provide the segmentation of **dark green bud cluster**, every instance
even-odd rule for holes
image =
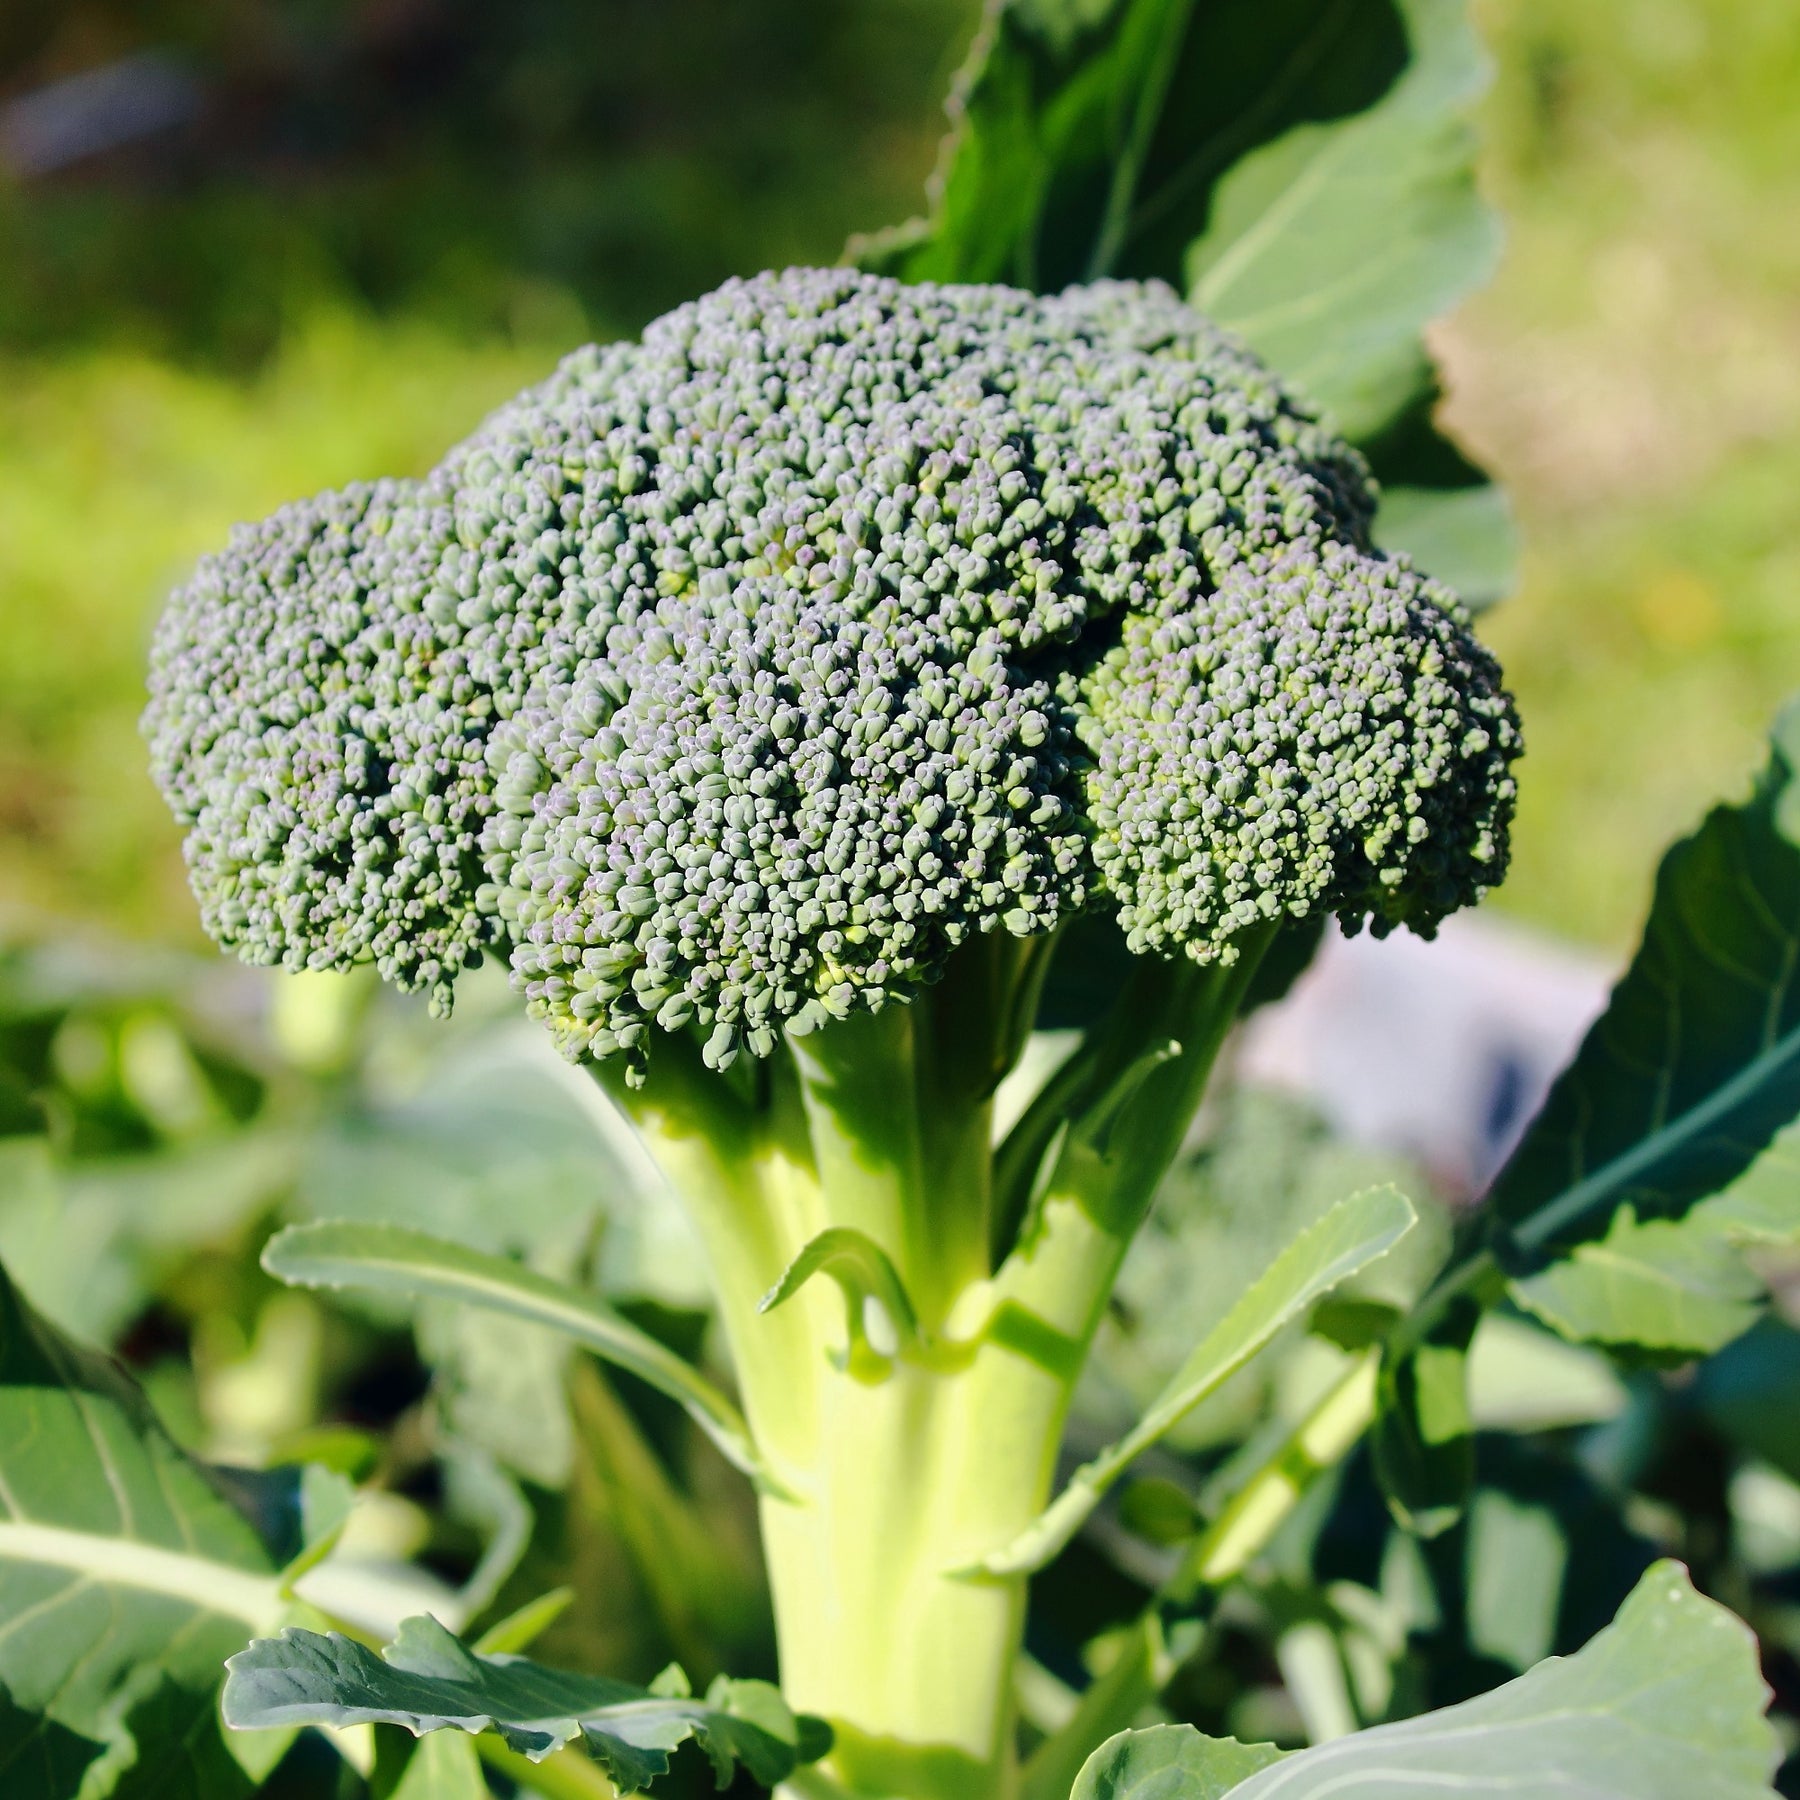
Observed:
[[[1135,945],[1221,959],[1257,920],[1329,910],[1428,927],[1501,874],[1518,736],[1508,701],[1451,596],[1367,546],[1372,499],[1362,464],[1238,347],[1160,287],[1105,283],[1044,300],[1007,288],[908,286],[847,271],[798,270],[729,285],[651,325],[640,344],[584,351],[492,419],[426,480],[325,496],[239,534],[173,603],[155,650],[149,725],[163,789],[191,829],[189,856],[210,929],[255,960],[333,967],[373,957],[394,980],[442,986],[489,941],[506,941],[522,988],[570,1053],[642,1055],[651,1029],[699,1028],[714,1063],[931,982],[970,932],[1044,933],[1086,907],[1116,904]]]

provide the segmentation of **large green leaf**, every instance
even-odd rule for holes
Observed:
[[[1578,1245],[1570,1256],[1509,1285],[1510,1297],[1572,1341],[1587,1341],[1683,1356],[1706,1355],[1738,1337],[1761,1315],[1765,1287],[1726,1234],[1707,1229],[1697,1211],[1684,1220],[1639,1222],[1629,1205],[1617,1212],[1604,1239]]]
[[[1800,707],[1790,706],[1775,724],[1769,766],[1744,804],[1719,808],[1663,859],[1641,947],[1597,1022],[1497,1180],[1487,1201],[1496,1249],[1514,1276],[1532,1274],[1556,1257],[1606,1238],[1621,1207],[1633,1207],[1637,1221],[1678,1219],[1743,1173],[1800,1108],[1800,783]]]
[[[1347,1198],[1285,1248],[1182,1363],[1131,1431],[1076,1471],[1060,1495],[1017,1539],[981,1562],[988,1574],[1010,1574],[1042,1567],[1063,1548],[1130,1464],[1327,1292],[1391,1250],[1416,1222],[1415,1209],[1397,1189],[1384,1185]]]
[[[235,1727],[390,1723],[420,1734],[453,1727],[469,1733],[495,1731],[510,1749],[537,1762],[572,1741],[582,1740],[623,1794],[637,1793],[668,1771],[671,1752],[692,1738],[706,1752],[723,1787],[737,1765],[768,1787],[829,1748],[830,1736],[819,1721],[794,1718],[776,1690],[763,1682],[716,1680],[704,1700],[694,1700],[678,1670],[670,1670],[651,1688],[553,1669],[513,1655],[478,1655],[429,1617],[410,1618],[381,1656],[344,1636],[289,1629],[277,1638],[260,1640],[229,1660],[224,1716]]]
[[[249,1783],[226,1757],[217,1729],[215,1700],[223,1659],[257,1632],[274,1629],[286,1612],[279,1572],[292,1545],[270,1542],[234,1500],[238,1492],[270,1498],[270,1482],[235,1484],[186,1456],[162,1430],[140,1391],[113,1362],[66,1339],[35,1313],[0,1270],[0,1679],[13,1705],[0,1715],[0,1768],[13,1759],[71,1753],[63,1731],[109,1747],[83,1795],[153,1789],[153,1771],[202,1793],[248,1792]]]
[[[993,0],[951,100],[952,124],[924,220],[852,248],[863,263],[915,280],[1005,280],[1043,291],[1109,274],[1167,279],[1241,336],[1368,448],[1381,480],[1406,492],[1377,532],[1386,547],[1408,550],[1480,605],[1507,586],[1513,541],[1503,501],[1425,425],[1396,429],[1436,397],[1421,330],[1489,274],[1498,249],[1497,225],[1475,190],[1471,111],[1487,80],[1487,63],[1467,21],[1465,0]]]
[[[681,1404],[733,1464],[760,1481],[768,1480],[738,1408],[690,1365],[594,1295],[539,1274],[505,1258],[476,1251],[404,1227],[343,1221],[327,1221],[285,1229],[264,1248],[263,1266],[285,1282],[312,1287],[348,1288],[454,1300],[552,1328],[632,1373]]]
[[[1237,330],[1270,362],[1331,411],[1352,438],[1367,438],[1396,417],[1430,379],[1420,344],[1420,329],[1488,275],[1498,254],[1498,226],[1475,192],[1470,109],[1487,84],[1487,63],[1468,24],[1464,0],[1399,0],[1408,60],[1375,103],[1347,118],[1299,123],[1238,161],[1217,185],[1205,224],[1186,252],[1187,285],[1196,306]],[[1364,56],[1379,56],[1384,32],[1365,16],[1355,42]],[[1314,6],[1311,11],[1324,30],[1326,21],[1358,9]]]
[[[1678,1564],[1663,1562],[1648,1571],[1610,1626],[1572,1657],[1547,1659],[1519,1678],[1474,1700],[1406,1721],[1359,1732],[1274,1761],[1237,1779],[1247,1747],[1176,1726],[1180,1742],[1163,1741],[1140,1776],[1133,1732],[1120,1735],[1097,1750],[1074,1790],[1080,1800],[1218,1800],[1394,1800],[1464,1800],[1470,1793],[1602,1800],[1771,1800],[1769,1781],[1781,1752],[1763,1712],[1767,1700],[1752,1632],[1726,1610],[1696,1593]]]

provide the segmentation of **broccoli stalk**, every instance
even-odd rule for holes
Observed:
[[[1235,1016],[1271,926],[1229,966],[1172,965],[1149,956],[1073,1057],[1087,1078],[993,1143],[993,1092],[1020,1052],[1052,940],[981,936],[954,953],[940,982],[913,999],[782,1044],[735,1088],[692,1053],[654,1058],[640,1088],[601,1071],[699,1222],[737,1358],[750,1426],[784,1491],[764,1494],[761,1515],[789,1694],[836,1725],[835,1768],[855,1794],[992,1797],[1009,1791],[1010,1679],[1023,1624],[1024,1576],[970,1577],[972,1564],[1019,1534],[1046,1504],[1068,1403],[1121,1262],[1160,1176],[1179,1147],[1220,1040]],[[831,1231],[857,1233],[884,1251],[896,1284],[856,1265],[804,1284],[764,1311],[784,1272]],[[998,1260],[989,1259],[999,1170],[1035,1147],[1030,1214]]]
[[[1125,1254],[1270,943],[1327,917],[1426,931],[1502,874],[1519,736],[1510,703],[1453,596],[1369,544],[1373,494],[1362,462],[1234,344],[1158,286],[1103,283],[1045,300],[1001,287],[907,287],[852,271],[795,271],[732,284],[650,326],[641,343],[580,352],[417,482],[382,482],[293,506],[238,534],[171,603],[154,649],[148,731],[209,929],[249,960],[312,969],[368,962],[447,1007],[457,973],[490,952],[507,955],[527,1006],[634,1118],[704,1242],[762,1476],[761,1516],[788,1698],[838,1730],[829,1771],[845,1793],[908,1800],[1006,1796],[1013,1789],[1011,1680],[1024,1620],[1024,1576],[972,1573],[1044,1507],[1072,1389]],[[993,1102],[1054,989],[1093,972],[1102,944],[1118,953],[1073,1051],[997,1142]]]

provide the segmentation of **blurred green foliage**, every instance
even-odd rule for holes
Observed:
[[[768,0],[751,8],[729,0],[531,0],[501,8],[463,0],[12,0],[0,20],[0,93],[17,92],[148,51],[198,84],[198,111],[179,128],[1,189],[0,341],[37,351],[123,337],[152,352],[250,370],[322,299],[352,295],[384,316],[422,315],[470,333],[535,335],[533,310],[572,292],[600,331],[628,329],[732,274],[809,258],[833,260],[850,230],[912,209],[938,128],[937,102],[974,17],[970,0]]]

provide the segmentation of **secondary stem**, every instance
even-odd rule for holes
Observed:
[[[1273,1539],[1313,1482],[1343,1459],[1367,1431],[1375,1415],[1377,1353],[1370,1350],[1355,1361],[1243,1483],[1189,1549],[1147,1607],[1118,1642],[1112,1661],[1083,1693],[1075,1714],[1034,1753],[1024,1772],[1020,1800],[1065,1800],[1087,1755],[1110,1735],[1131,1725],[1167,1685],[1176,1667],[1164,1634],[1164,1617],[1193,1609],[1205,1595],[1237,1578]]]

